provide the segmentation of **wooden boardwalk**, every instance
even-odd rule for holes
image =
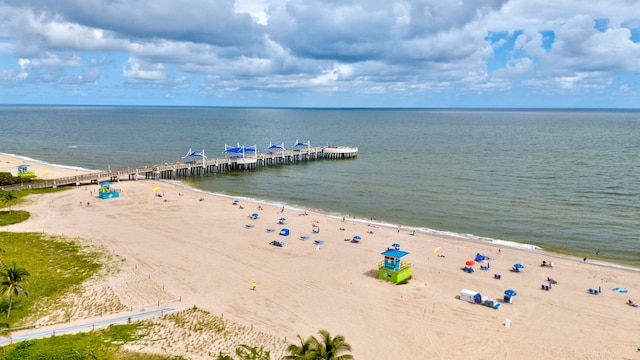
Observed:
[[[185,162],[167,163],[150,166],[131,167],[123,169],[95,172],[91,172],[86,174],[13,185],[1,186],[0,190],[11,190],[30,189],[73,185],[78,186],[88,184],[96,184],[103,181],[110,181],[114,182],[125,180],[152,179],[156,180],[165,179],[175,179],[183,177],[209,175],[231,171],[253,169],[270,166],[289,164],[303,161],[325,159],[344,159],[357,157],[358,147],[338,146],[324,146],[257,154],[253,156],[220,158]]]

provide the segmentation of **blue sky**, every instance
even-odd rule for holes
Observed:
[[[158,105],[197,106],[354,107],[485,107],[638,108],[640,96],[640,0],[585,1],[497,0],[452,1],[432,0],[401,1],[383,0],[153,0],[0,0],[0,104]]]

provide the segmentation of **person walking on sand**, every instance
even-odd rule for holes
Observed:
[[[254,292],[257,288],[257,286],[256,282],[253,282],[252,285],[252,289]]]

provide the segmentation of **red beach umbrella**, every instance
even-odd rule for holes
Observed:
[[[475,262],[471,260],[467,260],[465,264],[468,266],[472,266],[476,263]]]

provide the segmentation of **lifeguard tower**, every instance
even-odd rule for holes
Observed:
[[[101,182],[99,183],[100,187],[98,197],[102,199],[119,198],[119,193],[120,193],[119,189],[114,189],[110,186],[114,184],[110,182]]]
[[[29,165],[24,163],[17,166],[17,175],[20,177],[35,177],[35,172],[28,169],[31,166]]]
[[[392,247],[381,253],[384,257],[384,261],[379,263],[378,272],[378,277],[379,279],[392,282],[396,284],[409,280],[411,276],[411,263],[400,260],[410,253],[400,250],[400,244],[393,244]]]

